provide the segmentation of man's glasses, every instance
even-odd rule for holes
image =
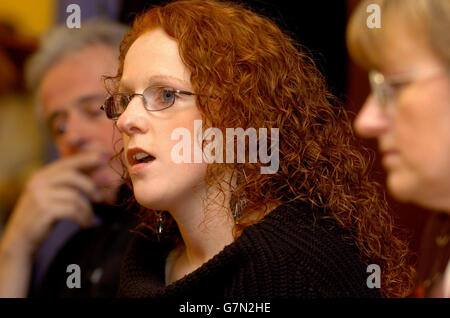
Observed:
[[[135,96],[142,96],[145,109],[149,111],[160,111],[170,107],[175,103],[176,97],[177,94],[194,95],[194,93],[181,90],[175,90],[174,88],[161,86],[151,86],[146,88],[142,94],[128,94],[120,93],[114,94],[105,100],[105,102],[101,107],[105,112],[108,118],[116,121],[123,112],[124,112],[128,105]]]
[[[422,74],[419,76],[414,76],[410,74],[405,75],[393,76],[388,78],[378,71],[373,70],[369,72],[369,80],[372,92],[382,106],[385,108],[390,105],[395,101],[398,92],[400,88],[406,85],[419,81],[427,80],[446,73],[442,70],[432,70]]]

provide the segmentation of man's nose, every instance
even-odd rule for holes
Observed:
[[[387,131],[390,127],[392,121],[384,108],[380,105],[378,100],[371,94],[367,99],[364,104],[362,108],[358,114],[354,122],[354,127],[356,132],[361,136],[367,138],[371,138],[376,137]]]
[[[131,101],[123,113],[119,117],[117,121],[117,126],[121,132],[129,136],[136,134],[143,134],[147,132],[149,128],[149,121],[147,111],[144,107],[142,98],[135,96]]]

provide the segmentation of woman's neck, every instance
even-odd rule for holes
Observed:
[[[188,196],[183,200],[177,200],[177,205],[168,210],[177,224],[183,241],[169,255],[166,264],[166,283],[172,282],[195,270],[212,258],[234,241],[233,231],[235,222],[230,209],[227,205],[230,200],[230,193],[225,194],[225,200],[223,192],[219,191],[208,195],[204,192],[190,192]],[[246,211],[246,220],[251,221],[256,221],[261,217],[261,212],[268,213],[277,207],[280,203],[269,203],[263,211]]]
[[[169,211],[177,224],[182,238],[182,242],[170,252],[166,260],[165,273],[165,283],[168,285],[178,280],[197,269],[220,252],[224,247],[233,242],[233,232],[234,222],[229,210],[211,203],[207,206],[203,205],[203,200],[196,200],[192,195],[189,200]]]
[[[217,202],[228,202],[221,200],[205,200],[206,194],[191,194],[189,199],[180,201],[182,203],[173,208],[169,212],[175,220],[179,229],[182,239],[180,257],[184,257],[187,262],[189,267],[195,269],[199,267],[221,251],[226,246],[230,244],[234,241],[233,232],[234,224],[234,220],[229,209],[225,207],[223,203]]]

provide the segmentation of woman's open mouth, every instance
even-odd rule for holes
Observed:
[[[127,154],[127,161],[129,166],[129,170],[130,174],[134,174],[149,166],[156,158],[148,152],[142,149],[142,148],[134,147],[136,148],[132,148],[128,149]]]

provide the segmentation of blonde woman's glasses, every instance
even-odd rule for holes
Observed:
[[[435,69],[424,73],[418,74],[405,74],[387,77],[381,73],[375,70],[369,71],[369,80],[372,92],[382,106],[386,107],[393,104],[398,94],[399,90],[415,82],[429,80],[436,77],[447,73],[441,69]]]

